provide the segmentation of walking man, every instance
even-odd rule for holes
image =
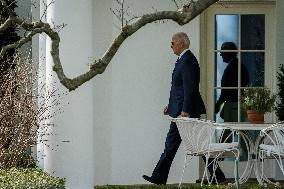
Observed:
[[[180,33],[175,33],[172,37],[171,47],[174,54],[178,56],[172,75],[171,89],[170,94],[169,101],[168,105],[164,109],[164,114],[175,118],[179,116],[195,118],[200,118],[200,115],[205,113],[205,107],[199,91],[200,74],[200,70],[198,62],[196,58],[193,54],[189,49],[190,42],[187,34],[183,32],[178,32]],[[143,175],[143,178],[149,182],[156,184],[166,184],[169,172],[172,162],[179,147],[181,142],[181,140],[176,124],[173,122],[171,122],[169,131],[166,138],[164,151],[161,155],[160,159],[157,164],[151,176]]]

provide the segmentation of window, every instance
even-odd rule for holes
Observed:
[[[247,121],[246,113],[242,108],[240,100],[242,95],[242,90],[247,87],[261,87],[266,86],[275,91],[275,74],[276,70],[275,59],[275,43],[274,7],[273,2],[265,3],[253,3],[243,2],[245,3],[222,2],[211,7],[205,12],[201,21],[206,23],[201,28],[202,34],[206,36],[206,40],[202,39],[201,44],[201,62],[207,69],[202,72],[202,80],[207,80],[207,86],[203,94],[207,94],[206,98],[207,108],[207,117],[218,122],[228,121],[233,122],[240,122]],[[266,121],[272,121],[273,115],[266,116]]]

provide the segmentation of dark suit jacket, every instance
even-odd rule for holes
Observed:
[[[221,87],[238,87],[238,60],[237,58],[233,58],[224,71],[221,81]],[[217,102],[217,106],[220,106],[223,102],[227,101],[228,102],[238,102],[238,90],[236,89],[223,89],[222,91],[221,89],[221,94]],[[241,64],[241,87],[246,87],[249,83],[249,76],[248,71],[245,65],[243,64]]]
[[[200,74],[200,70],[198,62],[196,58],[189,49],[182,56],[177,62],[173,71],[172,76],[171,88],[169,101],[168,108],[168,112],[170,117],[176,117],[180,115],[181,111],[187,112],[192,117],[197,117],[206,112],[204,104],[199,91]]]

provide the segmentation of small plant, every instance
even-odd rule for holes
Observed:
[[[275,109],[275,105],[276,95],[271,92],[267,87],[251,87],[244,89],[243,93],[242,104],[242,105],[245,110],[250,110],[256,112],[260,112],[264,113],[267,112],[271,112]]]

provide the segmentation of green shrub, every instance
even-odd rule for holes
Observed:
[[[278,117],[279,121],[284,121],[284,64],[283,64],[279,67],[279,71],[277,73],[277,79],[278,93],[277,91],[278,97],[278,101],[276,111],[277,109],[276,114]]]
[[[0,170],[0,188],[3,189],[64,189],[65,187],[65,178],[61,179],[61,178],[54,177],[45,172],[40,169],[36,168],[13,168],[9,169],[4,169]]]

